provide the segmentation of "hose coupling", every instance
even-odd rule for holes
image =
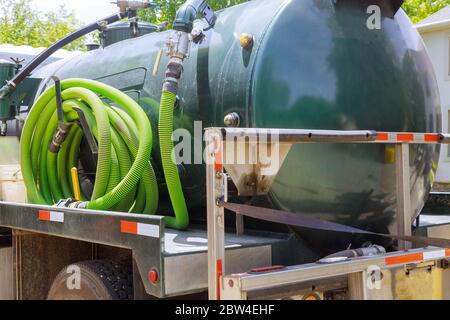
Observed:
[[[70,208],[75,209],[77,208],[82,209],[86,209],[87,207],[87,202],[83,202],[73,199],[62,199],[55,205],[58,207]]]
[[[166,68],[165,79],[163,87],[163,90],[166,91],[172,92],[176,94],[178,90],[178,83],[181,78],[183,71],[183,67],[181,63],[173,61],[170,61]]]
[[[86,202],[83,202],[77,201],[75,204],[74,208],[85,209],[87,209],[88,202],[84,201]]]
[[[358,257],[364,257],[377,255],[386,253],[386,249],[379,245],[371,245],[366,247],[355,249],[349,249],[332,254],[327,256],[323,258],[318,261],[320,263],[331,263],[343,261],[347,259]]]
[[[183,65],[180,63],[174,61],[170,61],[168,65],[167,66],[165,75],[166,77],[166,79],[171,78],[177,79],[177,80],[181,79],[181,78],[183,71]]]
[[[191,40],[190,36],[188,33],[181,31],[174,31],[169,38],[166,44],[167,48],[167,55],[170,57],[169,62],[166,68],[165,79],[163,87],[163,91],[171,92],[176,94],[178,90],[178,83],[182,76],[183,70],[183,61],[189,56],[189,52]]]
[[[183,31],[190,33],[192,30],[194,25],[194,21],[199,14],[203,17],[210,27],[214,26],[217,18],[216,14],[206,0],[187,0],[177,11],[173,25],[173,29]]]
[[[60,122],[57,129],[52,141],[52,142],[49,146],[49,151],[53,153],[58,153],[60,148],[62,144],[65,140],[69,132],[71,125],[68,125],[62,122]]]
[[[167,51],[167,55],[170,57],[173,62],[177,62],[182,63],[189,55],[191,39],[189,33],[182,31],[175,31],[171,33],[171,34],[166,44]]]

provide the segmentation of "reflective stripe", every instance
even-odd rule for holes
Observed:
[[[439,140],[439,135],[437,134],[425,134],[424,136],[424,140],[427,142],[438,142]]]
[[[137,223],[133,222],[126,221],[122,220],[121,223],[121,232],[124,233],[133,234],[137,234]]]
[[[399,141],[407,142],[408,141],[413,141],[414,139],[414,134],[410,133],[397,133],[397,135],[396,140]]]
[[[221,301],[220,300],[221,284],[221,278],[223,275],[223,264],[221,259],[220,259],[216,261],[217,277],[217,300]]]
[[[433,133],[410,133],[406,132],[402,133],[386,132],[377,132],[376,141],[395,142],[411,142],[434,143],[439,143],[439,134]]]
[[[394,265],[418,262],[426,260],[440,259],[445,258],[450,256],[450,249],[439,249],[431,251],[416,253],[412,253],[404,255],[400,255],[388,257],[385,258],[385,263],[388,267],[388,265]]]
[[[215,140],[214,141],[214,159],[215,171],[222,171],[223,169],[223,148],[222,141],[221,141],[217,139]]]
[[[121,220],[121,222],[120,229],[122,233],[138,235],[156,238],[160,238],[160,229],[158,225],[147,224],[127,221],[123,220]]]
[[[438,250],[429,252],[424,252],[423,255],[424,260],[436,259],[441,258],[445,258],[446,256],[446,250],[444,249],[440,249],[442,250]]]
[[[389,136],[388,133],[384,132],[379,132],[378,131],[376,140],[382,141],[386,141],[389,140]]]
[[[423,253],[412,253],[410,254],[402,255],[387,257],[385,259],[385,263],[387,266],[392,265],[403,264],[410,263],[423,260]]]
[[[39,210],[38,213],[38,220],[45,221],[50,221],[63,223],[64,221],[64,213],[62,212],[58,212],[42,210]]]
[[[155,238],[159,238],[159,226],[155,225],[139,223],[137,225],[137,234],[139,235],[151,237]]]

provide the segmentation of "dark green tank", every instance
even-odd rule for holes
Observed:
[[[115,43],[129,39],[138,37],[155,32],[158,28],[156,25],[148,23],[142,22],[136,22],[134,27],[129,22],[123,21],[125,22],[119,22],[106,27],[101,36],[103,46],[106,47]]]
[[[16,113],[16,111],[13,107],[12,99],[6,99],[0,102],[0,126],[8,120],[13,119]],[[7,80],[11,79],[14,75],[16,70],[16,64],[8,60],[0,59],[0,80],[3,84]]]
[[[392,1],[276,0],[255,0],[219,12],[215,27],[204,32],[204,41],[193,45],[179,90],[179,107],[176,111],[176,126],[193,131],[195,121],[202,121],[203,127],[222,126],[225,114],[236,112],[240,115],[242,127],[332,129],[346,130],[367,129],[390,131],[436,132],[440,130],[440,108],[436,82],[431,65],[420,37],[403,11],[393,9]],[[382,145],[329,145],[302,145],[292,149],[274,184],[268,197],[263,200],[267,205],[385,233],[394,227],[395,201],[395,178],[391,150]],[[119,42],[102,49],[89,52],[58,65],[44,67],[33,75],[47,79],[52,73],[62,78],[79,77],[97,79],[127,92],[138,101],[147,112],[157,136],[158,106],[152,101],[159,100],[167,57],[163,56],[159,66],[155,66],[158,51],[163,48],[169,34],[161,32]],[[431,145],[411,148],[411,164],[412,207],[416,215],[421,209],[430,189],[439,150]],[[180,169],[185,194],[193,216],[206,202],[204,165],[186,165]],[[367,27],[368,14],[365,9],[371,4],[379,5],[382,13],[381,28],[372,30]],[[243,32],[255,37],[252,49],[242,49],[238,38]],[[338,244],[335,236],[313,237],[319,247]],[[165,191],[159,163],[159,151],[156,145],[154,159],[161,183],[162,198]],[[196,28],[206,28],[205,22],[197,21]],[[353,239],[342,238],[347,245]],[[300,232],[306,237],[312,232]]]

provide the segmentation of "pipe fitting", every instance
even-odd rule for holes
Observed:
[[[59,123],[57,130],[50,145],[49,146],[49,151],[53,153],[58,153],[60,148],[62,144],[65,140],[69,132],[71,126],[64,123]]]
[[[340,259],[346,258],[347,259],[358,257],[364,257],[382,254],[386,253],[386,249],[384,247],[377,245],[370,245],[370,246],[362,248],[353,249],[349,249],[332,254],[325,257],[319,260],[319,262],[323,262],[325,263],[328,261],[341,261]],[[334,259],[339,259],[337,260],[332,260]]]
[[[155,7],[155,5],[154,4],[144,0],[144,1],[136,1],[117,0],[117,5],[119,8],[120,13],[124,13],[131,10],[145,9],[146,8]]]
[[[239,39],[240,45],[243,49],[248,50],[249,50],[253,47],[254,41],[254,37],[250,34],[244,33],[240,35]]]
[[[15,83],[11,81],[7,81],[5,85],[0,89],[0,100],[7,96],[10,92],[14,91],[16,87]]]
[[[207,0],[188,0],[177,10],[175,19],[173,25],[174,30],[182,31],[187,33],[191,33],[193,26],[194,21],[198,15],[198,14],[202,14],[205,19],[210,26],[214,26],[216,19],[216,15],[209,5],[208,6]]]
[[[7,124],[6,120],[0,120],[0,136],[6,136],[7,132]]]
[[[240,118],[239,114],[235,112],[231,112],[224,117],[224,125],[227,127],[239,127],[240,125]]]
[[[175,79],[166,79],[163,85],[163,91],[165,91],[170,92],[176,94],[178,90],[178,81]]]
[[[61,200],[59,204],[56,206],[63,207],[74,209],[87,209],[87,206],[88,202],[82,202],[75,199],[67,199],[65,200]]]
[[[188,33],[180,31],[175,31],[169,38],[167,45],[168,52],[166,53],[170,56],[169,62],[166,68],[165,79],[163,86],[163,91],[167,91],[176,94],[178,90],[178,83],[182,76],[183,70],[183,61],[188,57],[191,39]]]
[[[167,66],[165,75],[167,80],[167,78],[173,78],[178,80],[182,78],[181,77],[183,72],[183,68],[182,64],[178,63],[179,62],[170,61],[168,65]]]
[[[189,33],[182,31],[174,31],[170,36],[166,44],[167,48],[167,54],[171,59],[175,60],[171,62],[178,62],[180,63],[189,56],[190,43],[191,41]]]

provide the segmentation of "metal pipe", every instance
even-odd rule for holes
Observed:
[[[376,140],[378,132],[369,130],[340,131],[328,130],[315,130],[293,129],[267,129],[223,128],[219,129],[224,141],[236,138],[247,138],[254,141],[266,140],[269,138],[278,140],[273,142],[295,143],[310,142],[349,142],[353,143],[364,142],[372,142]]]
[[[173,29],[181,32],[191,33],[193,28],[193,22],[200,12],[201,13],[210,26],[214,26],[216,19],[216,15],[208,4],[206,0],[187,0],[177,11],[176,16],[173,25]]]
[[[450,134],[439,133],[439,142],[442,144],[450,144]]]
[[[372,256],[386,253],[386,249],[384,247],[377,245],[371,245],[371,246],[363,248],[353,249],[344,250],[327,256],[320,260],[318,261],[320,261],[333,258],[339,258],[343,257],[347,258],[362,257]]]
[[[134,11],[139,9],[143,9],[151,7],[154,7],[155,5],[147,1],[132,1],[118,0],[117,3],[118,8],[119,6],[120,13],[125,13],[130,10]]]
[[[232,141],[236,138],[241,139],[245,138],[253,141],[289,143],[293,144],[300,143],[369,143],[398,144],[402,143],[413,144],[450,144],[450,134],[436,133],[379,132],[372,130],[319,130],[297,129],[267,129],[245,128],[211,128],[205,130],[215,130],[221,137],[225,141]],[[430,141],[419,136],[430,136]],[[409,136],[406,138],[399,138],[396,136],[404,136]],[[380,138],[380,136],[385,136],[389,138]]]

